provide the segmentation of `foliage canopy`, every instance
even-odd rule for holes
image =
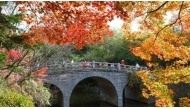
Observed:
[[[146,62],[149,67],[155,66],[159,66],[158,60],[166,62],[170,62],[170,66],[166,64],[165,69],[156,69],[153,71],[139,71],[138,75],[142,80],[146,88],[142,93],[145,97],[153,96],[157,97],[156,106],[174,106],[173,95],[173,91],[166,86],[170,83],[177,84],[181,82],[190,83],[190,72],[187,66],[190,58],[189,39],[189,17],[190,19],[189,9],[190,1],[145,1],[147,2],[139,1],[70,1],[72,2],[64,1],[45,1],[47,2],[39,1],[16,1],[16,6],[18,6],[20,12],[24,13],[24,15],[20,16],[21,20],[26,22],[29,29],[21,34],[21,41],[25,44],[32,46],[38,43],[47,43],[63,45],[69,43],[75,45],[75,48],[80,49],[85,45],[92,44],[99,42],[103,42],[103,36],[111,37],[114,34],[109,29],[107,22],[113,20],[114,16],[120,17],[125,22],[122,29],[125,35],[125,39],[131,42],[130,50],[137,56],[141,57]],[[17,42],[14,37],[4,37],[4,35],[9,36],[11,33],[6,32],[2,27],[2,33],[0,41],[4,47],[9,48],[5,42],[11,42],[13,38],[13,42]],[[139,31],[131,31],[131,25],[135,18],[139,24],[138,27]],[[182,107],[188,103],[189,98],[183,98],[180,100],[185,100],[188,102],[180,102]],[[1,21],[13,20],[10,14],[10,17],[6,17],[6,19]],[[6,25],[9,31],[15,29]],[[172,17],[168,19],[167,17],[170,13]],[[18,20],[14,20],[16,24]],[[3,20],[5,18],[1,16]]]

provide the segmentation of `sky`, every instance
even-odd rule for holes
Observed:
[[[110,22],[108,22],[108,24],[110,27],[111,28],[120,29],[122,27],[123,23],[123,21],[119,18],[114,17],[114,20]]]
[[[122,25],[123,25],[124,21],[119,18],[114,17],[114,20],[110,22],[108,22],[108,26],[109,25],[111,29],[121,29]],[[137,20],[134,20],[132,23],[131,29],[133,30],[131,31],[138,31]]]
[[[122,26],[124,22],[124,21],[119,18],[114,17],[114,20],[110,22],[108,22],[108,26],[109,25],[111,29],[120,29]],[[138,26],[138,18],[136,19],[132,22],[131,30],[134,31],[139,31]],[[167,11],[165,18],[165,23],[168,24],[170,19],[172,18],[172,13],[168,12]]]

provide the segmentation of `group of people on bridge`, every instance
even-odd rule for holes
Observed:
[[[83,64],[84,67],[89,66],[91,66],[91,63],[89,62],[84,61]],[[120,63],[123,68],[125,64],[125,63],[123,59]],[[138,63],[136,61],[136,65],[135,65],[137,68],[140,67]],[[107,62],[106,61],[103,65],[103,66],[107,66]],[[73,61],[72,59],[71,64],[75,62]],[[113,63],[111,66],[112,67],[114,67]]]

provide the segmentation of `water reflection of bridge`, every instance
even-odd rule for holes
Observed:
[[[96,62],[86,62],[88,63],[82,62],[78,62],[80,63],[68,63],[60,64],[46,65],[49,67],[48,74],[49,74],[46,83],[52,84],[56,86],[60,91],[58,98],[59,98],[59,105],[67,107],[71,106],[70,105],[70,98],[73,90],[78,83],[83,80],[87,78],[90,78],[97,82],[98,85],[100,89],[100,98],[101,100],[117,106],[123,106],[123,96],[128,92],[125,90],[127,83],[128,85],[128,73],[134,73],[138,70],[147,70],[147,68],[145,67],[137,67],[129,65],[121,65],[120,63],[116,63]]]

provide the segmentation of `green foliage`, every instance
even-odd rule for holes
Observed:
[[[138,94],[139,99],[142,99],[140,100],[146,103],[148,102],[148,99],[144,98],[142,94],[142,90],[144,87],[143,83],[139,77],[137,76],[136,72],[132,72],[134,73],[129,73],[128,80],[128,82],[127,87],[128,87],[136,93]]]
[[[19,73],[24,72],[24,69],[21,67],[16,67],[14,70],[15,73]]]
[[[62,60],[66,60],[67,62],[71,62],[69,61],[74,60],[74,62],[87,61],[100,61],[113,62],[117,63],[121,61],[121,60],[125,60],[125,64],[130,64],[135,65],[135,62],[137,62],[142,65],[143,64],[144,64],[142,60],[131,53],[130,48],[129,48],[127,43],[123,38],[123,33],[119,31],[115,31],[115,32],[114,36],[110,38],[104,37],[104,43],[99,43],[91,45],[87,45],[81,50],[75,50],[73,53],[73,48],[72,46],[68,47],[70,46],[61,47],[56,45],[47,45],[40,47],[39,53],[40,54],[36,55],[39,61],[37,62],[49,63],[48,61]]]
[[[190,93],[187,93],[187,97],[190,98]]]
[[[83,57],[82,59],[81,56],[77,54],[70,54],[70,56],[69,56],[74,62],[78,62],[83,61]]]
[[[32,100],[29,96],[25,95],[22,94],[13,90],[7,89],[1,89],[0,92],[0,106],[3,107],[34,107],[34,104]]]
[[[105,45],[100,44],[96,44],[89,47],[91,48],[86,52],[87,53],[83,55],[83,60],[92,61],[109,61],[113,58],[114,54],[109,48],[104,46]]]
[[[0,25],[0,44],[4,47],[8,49],[10,49],[22,44],[23,39],[24,38],[17,33],[19,32],[15,32],[19,30],[16,26],[15,24],[20,22],[20,20],[19,15],[20,15],[22,14],[17,15],[5,15],[1,13],[0,14],[0,20],[1,18]]]
[[[2,84],[6,81],[4,81],[4,77],[0,75],[0,88],[1,90],[4,86],[3,85],[5,84]]]
[[[8,56],[7,53],[0,53],[0,67],[2,67],[2,66],[5,62]]]
[[[141,87],[143,83],[142,82],[140,78],[139,78],[135,72],[131,73],[129,73],[128,82],[127,86],[130,88],[137,88]]]
[[[37,51],[43,48],[45,45],[41,43],[36,43],[36,44],[32,46],[25,44],[23,44],[23,47],[26,49],[33,51]]]
[[[30,79],[31,80],[25,80],[27,81],[23,82],[23,86],[28,94],[31,95],[34,101],[37,106],[43,106],[50,105],[49,101],[51,96],[51,92],[50,94],[49,89],[45,87],[41,84],[36,83],[34,80]]]
[[[126,40],[126,36],[121,32],[117,31],[116,30],[115,37],[117,40],[117,44],[116,42],[117,48],[115,51],[116,55],[115,53],[116,57],[115,60],[125,60],[125,64],[128,64],[135,65],[136,61],[137,62],[141,65],[144,65],[145,64],[143,60],[139,57],[135,56],[130,50],[131,44],[129,40]]]
[[[104,37],[104,43],[100,43],[92,45],[85,46],[82,50],[78,51],[76,50],[73,55],[72,53],[72,58],[75,57],[77,57],[77,60],[82,61],[86,60],[87,61],[100,61],[113,62],[117,63],[124,59],[125,63],[126,64],[130,64],[135,65],[135,62],[137,62],[142,65],[143,64],[144,64],[143,60],[142,60],[138,57],[137,57],[133,54],[132,54],[128,45],[129,45],[127,41],[125,41],[123,36],[124,36],[122,32],[114,30],[116,31],[113,32],[115,32],[114,36],[110,38],[106,37]]]
[[[34,62],[38,63],[38,64],[43,66],[43,65],[47,63],[49,64],[53,64],[59,62],[59,63],[61,62],[62,63],[64,61],[71,62],[72,58],[76,63],[75,59],[76,60],[81,56],[76,56],[72,55],[72,51],[74,48],[73,46],[69,45],[61,46],[57,45],[53,45],[45,44],[47,45],[37,46],[40,48],[38,49],[33,50],[35,51],[35,53]]]
[[[0,6],[3,6],[7,4],[7,1],[0,1]]]
[[[12,15],[14,14],[12,14],[8,16],[7,17],[8,22],[11,22],[13,24],[19,24],[21,22],[20,17],[24,15],[21,13],[18,14]]]
[[[23,45],[22,40],[23,42],[23,37],[20,35],[21,29],[19,29],[17,25],[20,24],[21,20],[20,17],[24,15],[21,13],[19,13],[13,14],[16,7],[15,5],[13,8],[14,9],[8,9],[14,5],[10,3],[12,2],[0,2],[0,8],[2,8],[3,6],[4,11],[1,11],[0,14],[0,42],[1,46],[2,46],[8,49],[14,48],[19,46]],[[9,13],[4,13],[7,12],[9,11],[13,11]]]
[[[2,76],[0,76],[0,106],[7,107],[23,107],[32,106],[36,105],[41,106],[49,105],[49,101],[50,95],[49,90],[41,84],[39,83],[43,81],[38,80],[38,84],[34,81],[35,80],[40,79],[38,78],[32,78],[33,80],[28,80],[29,79],[34,75],[28,73],[32,73],[23,71],[25,70],[24,68],[28,67],[30,59],[28,59],[30,54],[27,55],[22,61],[22,62],[18,61],[12,63],[6,62],[7,57],[7,53],[0,53],[0,67],[3,68],[7,68],[0,73],[4,73],[5,72],[10,74],[9,78],[5,78]],[[17,49],[19,48],[21,52],[24,51],[32,50],[34,51],[40,49],[42,44],[36,44],[35,46],[31,47],[23,43],[23,36],[20,34],[24,31],[17,26],[21,23],[21,19],[20,19],[23,15],[24,14],[15,12],[16,8],[17,5],[13,2],[0,2],[0,9],[2,9],[3,7],[3,11],[0,10],[0,41],[1,49],[4,48],[8,50],[13,49]],[[20,73],[22,77],[21,81],[22,82],[17,84],[17,82],[15,82],[14,78],[10,78],[13,73]],[[15,91],[21,89],[22,89],[22,93]],[[27,77],[23,77],[26,76],[27,75]],[[6,89],[3,88],[6,87]]]

